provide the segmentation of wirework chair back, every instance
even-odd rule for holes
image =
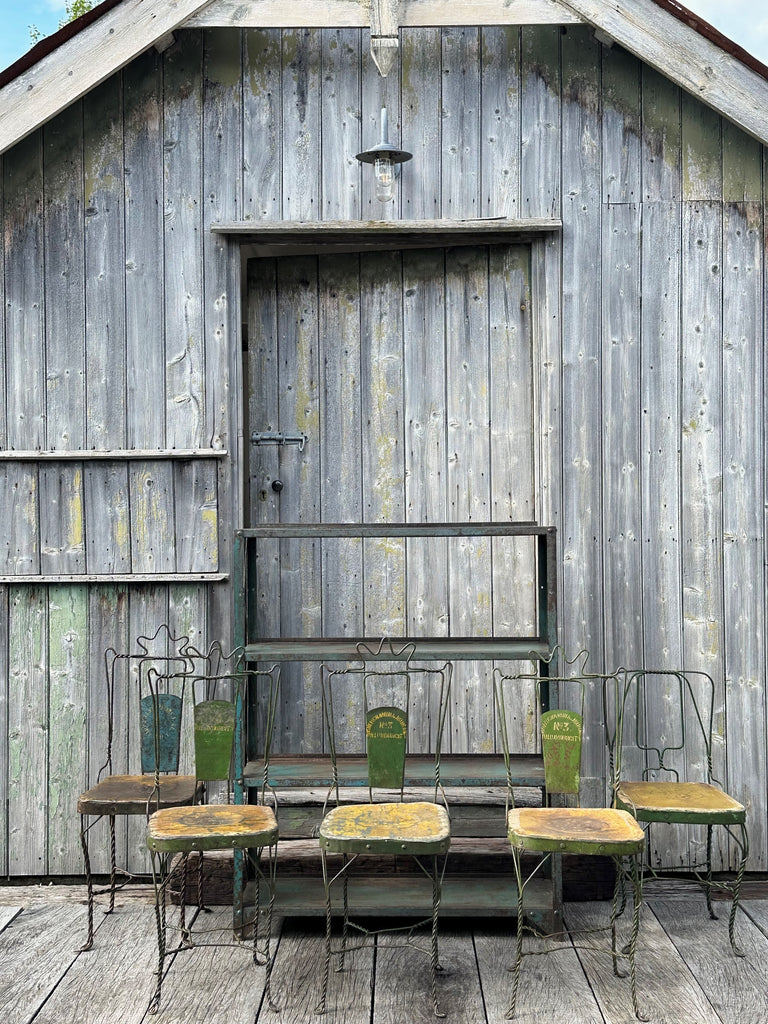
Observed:
[[[703,671],[659,670],[631,670],[626,675],[615,734],[608,742],[614,757],[617,777],[625,777],[629,771],[634,778],[675,781],[679,783],[693,767],[699,780],[719,786],[723,786],[714,776],[713,745],[715,706],[715,684],[711,676]]]
[[[107,693],[107,738],[106,759],[97,774],[97,782],[114,771],[113,759],[117,702],[127,691],[127,676],[134,672],[138,690],[140,750],[140,769],[142,774],[150,774],[157,770],[167,773],[177,773],[179,768],[182,713],[185,686],[184,682],[193,669],[193,662],[186,652],[190,649],[188,636],[175,636],[166,624],[161,624],[153,635],[142,635],[137,638],[135,650],[129,653],[121,653],[110,647],[105,652],[105,670]],[[158,692],[154,695],[148,692],[148,677],[150,670],[168,680],[178,681],[175,691],[170,687],[163,693]],[[126,683],[125,689],[121,688],[121,683]]]
[[[366,756],[369,802],[373,802],[375,790],[397,791],[402,802],[404,790],[406,758],[409,752],[409,710],[411,705],[412,681],[417,677],[426,681],[427,689],[436,689],[438,713],[432,752],[435,760],[433,800],[437,800],[440,789],[440,762],[444,729],[448,710],[452,670],[451,662],[434,667],[412,664],[413,644],[394,646],[389,640],[382,640],[376,645],[358,644],[360,664],[341,667],[331,664],[322,665],[322,707],[332,767],[332,786],[338,804],[340,797],[340,724],[344,725],[344,752]],[[350,681],[353,687],[362,689],[364,733],[358,728],[350,729],[348,710]],[[383,658],[390,667],[397,660],[395,668],[369,664],[372,658]]]

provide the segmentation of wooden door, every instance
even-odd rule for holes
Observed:
[[[261,436],[250,447],[250,522],[535,521],[534,400],[529,247],[493,246],[253,259],[248,263],[248,431]],[[366,636],[531,634],[536,621],[533,549],[525,542],[477,540],[347,540],[318,543],[275,541],[260,545],[257,629],[261,636]],[[490,664],[456,664],[449,740],[454,751],[492,751],[495,733]],[[283,670],[279,750],[311,752],[323,749],[318,666],[296,666]],[[536,722],[521,710],[518,749],[533,749]],[[430,729],[426,707],[415,696],[411,732],[423,735]],[[282,434],[285,443],[271,443],[268,434]],[[360,713],[351,699],[350,720]]]

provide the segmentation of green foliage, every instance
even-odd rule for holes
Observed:
[[[65,6],[66,16],[59,21],[59,28],[78,18],[92,9],[95,5],[96,0],[65,0]],[[33,44],[37,42],[43,37],[43,33],[34,25],[30,25],[29,28],[30,37]]]

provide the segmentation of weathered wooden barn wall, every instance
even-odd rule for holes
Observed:
[[[202,640],[229,630],[227,585],[175,575],[228,572],[231,530],[239,518],[239,372],[234,352],[240,303],[237,253],[208,232],[212,222],[251,219],[358,219],[382,215],[353,154],[377,141],[381,99],[401,116],[393,139],[414,152],[391,215],[407,218],[562,217],[562,238],[548,242],[544,267],[533,287],[538,446],[535,519],[558,527],[561,558],[561,636],[568,649],[589,648],[594,666],[644,662],[706,669],[726,684],[716,756],[719,775],[750,808],[753,870],[767,869],[764,358],[766,310],[765,154],[758,144],[620,49],[602,47],[585,28],[402,29],[400,73],[381,83],[370,61],[366,31],[188,29],[165,54],[147,53],[2,158],[3,243],[0,447],[20,451],[140,450],[142,458],[1,459],[0,466],[0,617],[0,679],[0,784],[8,793],[0,835],[0,869],[11,874],[79,872],[75,797],[101,756],[102,653],[167,620]],[[158,573],[158,582],[52,582],[52,575]],[[206,453],[185,459],[152,458],[173,448]],[[593,754],[586,774],[600,776],[603,759]]]

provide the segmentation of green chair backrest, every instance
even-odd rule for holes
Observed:
[[[407,713],[399,708],[391,706],[375,708],[368,711],[366,717],[366,746],[369,786],[382,788],[403,789],[408,726]]]
[[[573,794],[578,795],[579,790],[583,727],[583,719],[581,714],[567,710],[553,710],[542,714],[541,719],[542,753],[544,761],[546,793]]]
[[[196,777],[199,781],[227,780],[231,777],[236,718],[236,704],[231,700],[207,700],[194,705],[194,740]]]
[[[182,711],[182,699],[179,695],[168,693],[156,693],[144,696],[140,701],[140,727],[141,769],[142,773],[165,772],[178,773]],[[157,719],[154,715],[157,708]]]

